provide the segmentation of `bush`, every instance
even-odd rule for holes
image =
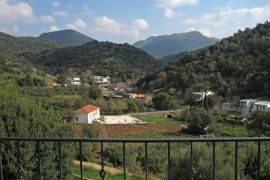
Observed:
[[[159,93],[158,95],[154,96],[152,100],[153,104],[156,109],[161,110],[173,109],[175,106],[175,102],[173,100],[172,95],[171,97],[168,93],[162,92],[164,93]]]
[[[182,115],[182,119],[186,119],[185,120],[188,124],[187,131],[191,133],[198,134],[204,134],[208,132],[212,132],[213,130],[213,118],[212,114],[203,109],[192,108],[192,109],[184,111],[184,112]]]

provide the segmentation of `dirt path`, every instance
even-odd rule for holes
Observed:
[[[88,162],[83,162],[83,167],[86,168],[98,170],[101,170],[101,165],[96,163]],[[105,166],[105,171],[110,174],[118,174],[123,173],[123,171],[116,168]],[[80,161],[76,160],[73,161],[74,164],[79,166],[80,165]]]

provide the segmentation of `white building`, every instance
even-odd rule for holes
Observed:
[[[251,109],[252,112],[259,110],[270,110],[270,101],[258,101],[254,103]]]
[[[110,83],[110,77],[109,76],[103,77],[105,76],[94,76],[94,82],[98,84],[106,84]]]
[[[200,101],[204,100],[205,98],[205,97],[214,95],[214,92],[210,91],[205,91],[207,92],[193,92],[192,95],[193,100],[197,102]]]
[[[72,78],[70,82],[72,86],[73,85],[77,85],[77,86],[81,85],[81,81],[79,77],[74,77],[76,78]]]
[[[223,103],[222,106],[222,114],[240,114],[244,116],[245,117],[250,117],[252,113],[258,110],[270,110],[270,101],[261,101],[257,99],[242,99],[244,100],[240,100],[239,104],[237,103]]]
[[[93,121],[100,119],[100,108],[92,105],[88,105],[76,110],[73,114],[73,122],[75,123],[92,124]]]
[[[242,99],[244,100],[240,100],[241,113],[242,115],[247,117],[250,116],[253,104],[259,100],[255,99]]]
[[[240,114],[242,111],[241,107],[240,107],[239,103],[231,103],[225,102],[227,103],[222,103],[221,112],[223,115],[236,114]]]

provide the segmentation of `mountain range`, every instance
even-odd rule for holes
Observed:
[[[83,34],[79,32],[73,30],[67,29],[68,30],[55,31],[53,32],[43,33],[38,37],[41,39],[48,40],[52,40],[65,43],[71,45],[81,45],[88,42],[94,41],[94,39]]]
[[[184,94],[185,97],[189,97],[188,92],[212,90],[218,95],[225,97],[251,98],[266,97],[270,97],[270,74],[269,70],[270,64],[270,21],[263,24],[259,24],[253,29],[247,28],[243,31],[239,31],[233,35],[218,42],[215,45],[192,52],[183,57],[176,56],[169,59],[174,62],[169,63],[166,67],[159,71],[143,78],[138,82],[138,86],[142,89],[151,90],[162,88],[166,90],[175,89],[178,94]]]
[[[191,32],[175,34],[170,35],[154,36],[150,37],[145,40],[139,41],[133,44],[133,46],[134,46],[141,49],[145,51],[156,58],[161,58],[167,56],[178,54],[184,52],[188,52],[202,48],[215,44],[218,40],[219,39],[214,38],[210,38],[203,35],[200,32],[196,31],[191,31]]]

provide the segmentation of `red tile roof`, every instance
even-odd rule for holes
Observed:
[[[98,107],[91,105],[87,105],[75,111],[76,114],[88,114],[98,109],[100,107]]]
[[[135,97],[140,98],[145,98],[145,94],[137,94],[137,96]]]

